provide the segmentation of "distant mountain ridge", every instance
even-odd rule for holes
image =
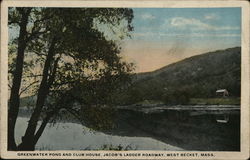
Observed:
[[[190,61],[194,61],[198,59],[208,58],[205,56],[212,56],[212,54],[216,54],[225,52],[234,52],[234,54],[240,53],[241,49],[241,47],[235,47],[233,48],[229,48],[225,50],[218,50],[211,52],[209,52],[201,54],[186,58],[182,60],[165,66],[150,72],[141,72],[136,74],[137,78],[137,80],[142,79],[140,78],[145,78],[149,76],[156,76],[161,73],[170,68],[180,64],[180,63],[184,63]],[[232,53],[228,53],[230,54]],[[221,56],[223,56],[222,54]],[[238,58],[240,58],[239,56]]]
[[[184,93],[190,97],[200,97],[204,98],[215,97],[215,90],[224,88],[228,90],[231,96],[238,97],[240,96],[241,60],[241,47],[235,47],[223,50],[219,50],[198,55],[194,56],[166,66],[151,72],[141,73],[136,74],[133,81],[132,85],[126,93],[124,93],[128,95],[123,95],[128,103],[130,100],[131,102],[140,101],[148,99],[157,100],[161,99],[164,94],[173,94],[173,96],[179,96],[183,95]]]

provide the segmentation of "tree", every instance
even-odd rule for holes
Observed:
[[[15,63],[15,68],[13,72],[13,77],[11,90],[9,103],[8,118],[8,149],[12,150],[16,150],[16,145],[14,137],[14,133],[15,125],[18,114],[19,106],[20,102],[19,91],[21,86],[21,82],[23,70],[24,60],[24,53],[27,46],[28,41],[30,40],[32,36],[28,34],[27,29],[28,22],[28,18],[31,12],[31,8],[17,8],[15,9],[11,9],[9,12],[9,16],[11,17],[9,20],[9,24],[17,24],[19,27],[19,36],[17,40],[17,51]]]
[[[131,9],[121,8],[76,8],[72,9],[68,8],[11,8],[9,11],[9,26],[13,26],[19,28],[19,33],[18,38],[9,42],[16,45],[17,51],[10,72],[13,78],[12,83],[9,103],[8,126],[8,150],[34,150],[37,142],[44,130],[48,122],[54,117],[59,115],[64,108],[82,121],[82,115],[87,111],[91,111],[92,106],[108,105],[112,105],[112,93],[129,80],[128,73],[132,71],[132,65],[123,61],[119,54],[121,49],[117,42],[121,39],[129,35],[133,28],[131,24],[133,17],[133,13]],[[14,131],[20,103],[20,92],[28,90],[37,96],[36,103],[21,144],[16,145],[14,137]],[[30,66],[28,70],[24,70],[28,64],[23,63],[29,59],[28,57],[32,57],[30,60],[36,63]],[[38,129],[37,123],[41,118],[42,122]],[[28,77],[29,79],[22,86],[22,82]],[[111,32],[106,32],[103,28],[109,28]],[[30,75],[26,77],[21,77],[28,72]],[[117,38],[116,34],[117,30],[120,34]],[[76,102],[78,106],[77,110],[74,106]],[[36,84],[37,88],[33,87],[32,84]]]

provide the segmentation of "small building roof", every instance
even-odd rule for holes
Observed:
[[[215,92],[217,93],[226,92],[228,90],[224,89],[220,89]]]

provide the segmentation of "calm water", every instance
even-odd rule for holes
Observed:
[[[114,147],[121,146],[124,148],[130,146],[130,149],[135,150],[169,150],[173,151],[182,150],[181,148],[175,147],[154,139],[146,137],[130,137],[110,135],[105,134],[101,132],[97,132],[93,131],[88,128],[76,123],[58,123],[53,126],[51,124],[47,125],[46,129],[45,129],[43,134],[39,140],[36,146],[36,150],[91,150],[102,149],[104,145],[112,146]],[[23,136],[28,122],[28,118],[19,117],[17,120],[16,128],[15,132],[17,144],[21,142],[21,136]]]

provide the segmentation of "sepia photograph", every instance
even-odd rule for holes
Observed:
[[[249,28],[249,19],[243,18],[249,10],[236,3],[225,5],[218,5],[204,6],[193,5],[186,7],[179,5],[168,5],[162,2],[157,5],[144,5],[109,3],[102,5],[98,2],[87,5],[82,1],[79,6],[72,2],[72,6],[65,3],[47,5],[34,3],[29,6],[29,1],[24,1],[26,5],[19,3],[6,3],[14,1],[6,1],[5,5],[1,4],[1,39],[1,51],[5,56],[1,55],[1,96],[1,115],[6,115],[1,117],[1,144],[6,150],[1,150],[1,155],[10,153],[18,158],[44,156],[51,158],[67,157],[74,158],[119,158],[129,159],[152,158],[156,159],[179,158],[201,158],[218,158],[224,154],[216,157],[216,153],[238,153],[242,158],[249,154],[249,30],[244,28]],[[4,10],[7,15],[3,18]]]

